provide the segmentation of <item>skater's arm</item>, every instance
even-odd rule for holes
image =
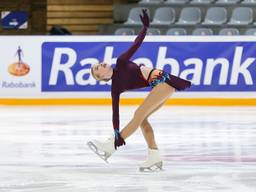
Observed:
[[[114,130],[119,130],[119,102],[120,94],[114,93],[112,93],[112,118],[113,126]]]
[[[143,27],[132,45],[127,51],[120,55],[118,59],[120,60],[124,60],[125,61],[129,60],[136,51],[139,48],[143,41],[146,35],[147,29],[149,26],[149,17],[147,13],[146,9],[143,10],[143,15],[140,15],[141,20],[143,24]]]
[[[113,126],[114,130],[115,138],[114,144],[116,150],[119,146],[125,145],[125,141],[124,140],[121,136],[120,132],[119,131],[119,104],[120,94],[113,94],[112,92],[112,102],[113,118],[112,116],[113,120]]]

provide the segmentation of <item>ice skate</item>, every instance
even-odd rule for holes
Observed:
[[[153,172],[162,170],[162,165],[163,163],[161,158],[160,157],[159,151],[156,149],[149,149],[148,154],[148,159],[140,166],[139,170],[142,172]]]
[[[114,145],[114,137],[112,137],[103,142],[95,140],[94,140],[87,142],[87,144],[91,150],[95,153],[102,159],[106,162],[108,163],[107,159],[113,154],[115,150]]]

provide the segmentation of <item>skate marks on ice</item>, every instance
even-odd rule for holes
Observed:
[[[145,142],[139,129],[134,136],[127,140],[127,144],[124,148],[117,151],[109,160],[109,164],[105,163],[88,148],[86,142],[94,138],[103,139],[107,138],[112,130],[110,108],[106,107],[83,107],[0,107],[0,192],[43,192],[47,191],[66,192],[74,191],[79,192],[111,191],[158,192],[168,191],[183,192],[192,191],[203,192],[207,191],[222,192],[255,192],[256,186],[256,127],[256,108],[226,108],[165,107],[154,115],[151,120],[163,159],[163,171],[151,173],[141,173],[138,168],[141,163],[145,160],[147,152]],[[130,119],[132,112],[136,109],[133,107],[122,107],[120,113],[122,117],[121,121],[123,125]]]
[[[87,168],[71,168],[72,166],[64,168],[43,168],[29,167],[21,169],[19,168],[14,172],[8,174],[12,176],[12,179],[15,174],[19,179],[15,179],[3,180],[3,175],[1,178],[0,191],[19,191],[26,192],[35,191],[39,192],[48,191],[76,191],[80,192],[85,191],[91,192],[102,191],[111,191],[118,192],[131,191],[138,192],[143,191],[148,192],[161,191],[179,191],[183,192],[188,191],[200,191],[198,192],[209,191],[238,192],[242,191],[253,192],[255,191],[255,170],[249,170],[249,168],[240,168],[228,167],[225,165],[214,166],[210,165],[190,164],[192,165],[176,164],[170,164],[166,165],[165,170],[161,172],[147,173],[142,173],[134,170],[134,165],[124,165],[117,162],[114,166],[107,166],[105,163],[103,167],[97,163]],[[251,182],[247,180],[251,178]]]

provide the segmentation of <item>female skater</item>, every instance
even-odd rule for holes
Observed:
[[[191,82],[172,75],[158,69],[152,69],[142,65],[138,65],[129,60],[140,46],[146,34],[149,23],[149,18],[146,10],[142,10],[142,14],[140,17],[143,24],[143,27],[133,44],[127,51],[118,57],[115,68],[113,68],[109,65],[105,63],[96,64],[92,66],[91,71],[94,78],[100,81],[107,81],[112,80],[111,94],[112,98],[114,136],[106,141],[102,142],[95,140],[88,142],[89,147],[99,156],[106,161],[118,147],[125,145],[125,140],[136,131],[136,129],[140,126],[148,146],[148,158],[140,167],[140,171],[154,170],[162,169],[162,162],[154,136],[154,133],[151,125],[148,121],[148,117],[162,106],[167,99],[177,90],[183,90],[191,86]],[[119,102],[120,94],[128,90],[148,87],[150,85],[152,89],[144,101],[135,112],[131,121],[120,132],[119,127]]]

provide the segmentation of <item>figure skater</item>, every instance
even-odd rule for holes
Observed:
[[[149,26],[149,17],[145,8],[140,16],[143,26],[143,27],[131,47],[117,58],[116,66],[113,69],[110,64],[102,63],[96,64],[92,66],[91,71],[92,74],[95,79],[101,81],[107,81],[112,80],[111,92],[112,100],[112,106],[113,114],[112,118],[114,131],[114,136],[102,142],[103,141],[92,140],[87,143],[90,148],[105,161],[112,155],[117,148],[125,144],[125,140],[136,131],[140,125],[143,134],[148,146],[148,158],[140,167],[140,171],[152,171],[162,169],[162,162],[154,136],[154,133],[151,125],[148,120],[148,117],[162,106],[167,99],[177,90],[183,90],[190,87],[191,83],[188,81],[167,73],[162,70],[149,68],[142,64],[138,65],[132,62],[130,59],[142,43]],[[120,132],[119,121],[119,102],[120,94],[129,90],[142,88],[151,86],[152,89],[141,105],[136,110],[132,119]]]

